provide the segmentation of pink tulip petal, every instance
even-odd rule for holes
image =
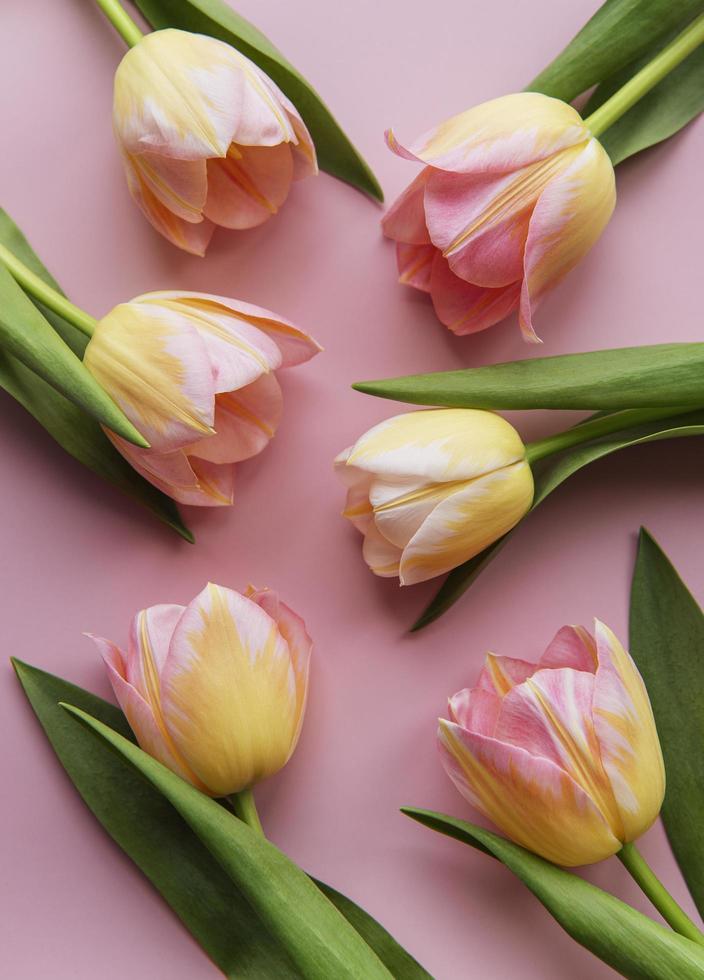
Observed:
[[[516,685],[522,683],[536,672],[538,665],[524,660],[488,653],[478,680],[478,687],[482,689],[495,694],[502,698]]]
[[[505,96],[483,103],[447,120],[425,134],[407,149],[400,145],[391,131],[387,132],[387,142],[391,150],[404,158],[416,160],[439,169],[460,173],[509,173],[584,141],[586,132],[583,122],[576,110],[562,101],[534,93],[518,93]]]
[[[197,224],[192,220],[185,220],[175,214],[157,198],[144,181],[134,164],[134,158],[123,155],[124,168],[130,194],[155,229],[176,246],[195,255],[204,256],[215,227],[210,221],[201,219]]]
[[[322,350],[319,344],[305,332],[277,314],[258,306],[229,298],[205,293],[193,293],[187,294],[176,291],[161,291],[148,294],[138,299],[159,303],[162,299],[178,302],[179,306],[183,306],[198,313],[209,313],[218,317],[229,316],[249,324],[265,334],[279,349],[281,357],[280,365],[285,368],[306,362]],[[270,354],[271,348],[267,345],[266,350],[270,369],[277,366]],[[253,341],[255,335],[250,332],[242,335]]]
[[[215,797],[232,794],[278,770],[292,753],[299,722],[299,694],[287,644],[273,619],[256,603],[230,590],[210,584],[188,605],[174,633],[162,678],[162,705],[168,731],[183,758]]]
[[[429,168],[422,170],[391,206],[382,219],[382,228],[384,235],[398,242],[416,245],[430,244],[430,239],[425,219],[424,198],[426,184],[432,172]]]
[[[106,664],[110,681],[117,700],[140,746],[143,750],[183,778],[192,783],[202,790],[203,786],[173,749],[168,734],[163,729],[150,705],[134,687],[128,683],[116,667],[116,648],[108,641],[100,637],[90,636],[96,643]]]
[[[370,474],[352,467],[348,467],[341,461],[345,454],[341,454],[335,461],[335,472],[349,488],[346,497],[345,508],[341,515],[349,520],[360,532],[364,534],[373,520],[373,509],[369,499],[369,489],[373,478]]]
[[[105,433],[115,447],[138,473],[164,493],[181,503],[192,503],[194,498],[204,496],[199,488],[197,477],[184,451],[180,450],[162,454],[138,448],[105,428]]]
[[[256,227],[276,213],[287,198],[293,177],[293,159],[290,146],[285,142],[275,146],[251,146],[231,145],[226,158],[209,160],[207,166],[207,198],[204,209],[205,216],[217,225],[240,230]]]
[[[310,660],[313,646],[312,640],[306,629],[304,620],[280,600],[277,593],[269,589],[248,590],[247,597],[260,606],[276,623],[288,647],[296,682],[298,723],[296,737],[297,742],[304,715],[307,697]]]
[[[500,741],[519,746],[534,755],[549,759],[569,774],[591,798],[619,839],[623,840],[621,820],[608,777],[602,766],[598,741],[592,719],[592,702],[594,691],[594,675],[570,668],[540,669],[525,682],[514,687],[504,698],[494,734]]]
[[[478,687],[473,689],[465,689],[455,694],[449,701],[449,711],[453,720],[464,729],[482,735],[493,736],[501,707],[501,698],[494,693]]]
[[[661,807],[665,789],[665,771],[649,698],[643,681],[632,659],[608,627],[596,620],[595,628],[598,662],[594,683],[593,717],[602,763],[611,783],[625,831],[624,841],[633,840],[645,831],[657,817]]]
[[[286,106],[290,122],[296,137],[297,142],[290,144],[293,162],[293,180],[298,181],[310,176],[318,175],[318,167],[315,146],[308,130],[294,106],[284,96],[284,102]]]
[[[555,668],[568,667],[594,674],[597,665],[596,648],[593,638],[585,628],[580,626],[564,626],[557,633],[541,657],[539,663],[539,668]]]
[[[461,726],[440,720],[439,740],[443,765],[462,795],[513,840],[550,861],[566,866],[575,866],[603,859],[617,852],[622,846],[588,795],[566,772],[549,760],[534,756],[519,747],[507,745],[496,739],[464,730]]]
[[[201,459],[216,463],[235,463],[258,454],[266,447],[276,431],[282,414],[283,402],[280,386],[274,374],[266,374],[251,384],[230,393],[220,394],[216,397],[215,422],[216,435],[201,440],[190,449]]]
[[[380,577],[396,577],[399,573],[399,563],[401,556],[400,549],[391,544],[381,533],[372,520],[366,530],[362,549],[363,557],[372,572]]]
[[[428,181],[425,193],[425,214],[431,241],[444,255],[453,273],[461,279],[479,286],[492,288],[505,287],[522,279],[524,250],[531,215],[541,186],[529,172],[541,164],[507,175],[459,175],[442,171],[434,172]]]
[[[452,272],[446,259],[437,251],[432,265],[430,288],[431,296],[436,313],[441,322],[457,335],[465,335],[486,329],[501,321],[518,306],[521,292],[521,283],[516,283],[502,288],[492,289],[474,285],[459,278]]]
[[[211,366],[204,343],[190,320],[179,312],[160,305],[133,301],[116,307],[99,322],[86,349],[84,363],[102,386],[107,390],[147,440],[154,452],[167,453],[189,444],[196,438],[211,433],[214,411],[214,389]]]
[[[517,524],[529,509],[533,498],[533,481],[530,468],[524,460],[504,467],[462,485],[440,502],[422,524],[403,551],[399,572],[401,585],[414,584],[445,573],[475,556]]]
[[[595,138],[567,152],[562,172],[551,180],[542,192],[531,217],[525,252],[525,269],[520,304],[520,326],[527,340],[536,340],[532,320],[532,312],[548,290],[555,285],[578,263],[597,241],[607,224],[615,206],[616,196],[613,167],[605,151]]]
[[[129,636],[128,653],[125,659],[124,678],[151,704],[158,704],[160,700],[160,687],[159,676],[167,656],[170,642],[176,625],[185,607],[174,604],[160,604],[148,608],[139,612],[132,620]]]
[[[202,160],[195,161],[174,159],[154,153],[144,152],[129,156],[129,161],[142,185],[147,188],[156,200],[174,216],[191,223],[199,223],[203,221],[203,209],[206,200],[207,190],[206,163]]]
[[[218,464],[199,458],[194,454],[189,457],[189,462],[195,474],[197,481],[197,491],[192,494],[186,493],[180,497],[175,497],[179,502],[196,506],[229,506],[233,503],[234,493],[234,479],[235,467],[231,464]]]
[[[398,242],[396,246],[397,265],[399,274],[398,282],[425,292],[431,291],[433,263],[438,250],[432,245],[410,245]]]

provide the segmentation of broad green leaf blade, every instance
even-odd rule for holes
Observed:
[[[635,154],[672,136],[704,110],[704,47],[700,47],[620,119],[600,136],[600,140],[615,165]],[[665,44],[659,44],[650,51],[647,56],[598,86],[583,111],[585,118],[630,79]]]
[[[192,534],[182,521],[175,503],[140,476],[111,445],[97,422],[14,357],[0,350],[0,385],[30,413],[67,452],[98,475],[147,508],[160,520],[172,528],[187,541],[193,542]],[[51,285],[56,285],[33,251],[20,231],[5,212],[0,211],[0,241],[12,249],[17,256]],[[79,357],[87,341],[80,332],[52,312],[46,316]]]
[[[535,467],[535,494],[532,511],[567,479],[585,466],[618,450],[645,443],[667,439],[704,435],[704,410],[642,425],[591,443],[576,447]],[[411,629],[416,631],[432,623],[448,610],[465,592],[518,528],[521,524],[479,554],[450,572],[438,591]]]
[[[131,442],[144,445],[142,436],[84,366],[81,360],[66,344],[23,291],[10,274],[4,264],[0,263],[0,346],[6,352],[19,360],[63,395],[99,421]]]
[[[258,979],[264,976],[300,977],[281,946],[274,941],[241,893],[171,805],[124,760],[104,742],[73,721],[59,705],[62,700],[71,702],[129,739],[134,739],[122,713],[113,705],[60,678],[15,660],[15,669],[35,713],[67,773],[88,806],[113,839],[144,872],[211,958],[227,976]],[[402,980],[428,980],[429,974],[370,916],[342,894],[320,882],[315,882],[325,895],[336,905],[394,975]]]
[[[140,749],[134,743],[78,708],[65,704],[65,709],[133,765],[177,810],[249,902],[268,930],[282,945],[304,977],[314,980],[328,980],[333,977],[343,980],[356,980],[360,977],[388,980],[392,976],[377,956],[329,900],[324,896],[307,875],[271,843],[212,799],[201,793]]]
[[[646,53],[657,40],[684,27],[704,9],[703,0],[607,0],[596,13],[557,57],[528,85],[526,90],[540,92],[570,102],[578,95],[613,75]]]
[[[155,30],[171,27],[213,36],[230,44],[253,61],[272,78],[298,109],[313,138],[320,167],[332,175],[355,186],[379,201],[383,201],[383,192],[374,174],[350,141],[320,97],[312,87],[259,30],[238,14],[222,0],[135,0],[137,6]]]
[[[405,806],[403,812],[421,824],[497,858],[523,882],[571,937],[629,980],[700,980],[704,975],[704,948],[657,923],[630,906],[571,872],[552,864],[508,840],[480,827],[442,814]]]
[[[565,409],[618,410],[630,408],[652,408],[672,406],[697,407],[704,405],[704,343],[675,343],[562,355],[503,363],[481,367],[357,383],[355,389],[374,396],[423,405],[489,409]]]
[[[667,788],[662,817],[672,849],[700,913],[704,916],[704,829],[702,825],[704,808],[704,614],[661,549],[645,529],[641,529],[638,554],[632,586],[630,616],[630,650],[646,683],[660,737],[667,775]]]

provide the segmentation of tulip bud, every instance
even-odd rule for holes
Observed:
[[[562,101],[536,93],[518,93],[493,100],[450,118],[405,150],[389,130],[387,144],[398,155],[427,165],[383,217],[384,234],[396,241],[400,281],[430,294],[438,317],[455,334],[470,334],[493,326],[518,307],[520,327],[526,340],[537,341],[531,314],[545,294],[573,268],[600,237],[614,209],[616,197],[613,166],[603,147],[591,134],[575,109]]]
[[[153,484],[180,503],[205,506],[232,504],[234,464],[260,452],[274,435],[282,412],[282,394],[274,370],[307,361],[321,349],[309,336],[275,314],[255,306],[212,295],[162,292],[146,294],[116,307],[100,321],[85,351],[84,364],[150,443],[150,449],[140,449],[106,429],[106,434],[131,465]]]
[[[363,557],[375,575],[398,578],[403,586],[438,576],[468,560],[509,531],[530,509],[534,491],[533,477],[520,436],[504,418],[490,412],[465,409],[439,409],[408,413],[390,418],[371,429],[335,460],[336,470],[349,489],[344,514],[364,535]]]
[[[139,612],[133,620],[126,654],[108,640],[93,636],[107,667],[114,693],[142,749],[203,792],[214,797],[228,796],[250,787],[284,767],[296,747],[305,711],[311,642],[302,620],[269,590],[250,591],[247,596],[210,583],[188,606],[158,605]]]
[[[230,45],[211,37],[173,29],[150,32],[125,54],[115,76],[113,123],[131,194],[153,226],[174,244],[192,253],[203,255],[216,225],[240,230],[257,226],[276,213],[287,197],[292,181],[317,173],[316,152],[309,134],[295,107],[264,72]]]
[[[609,628],[596,620],[594,638],[584,627],[562,627],[537,664],[489,654],[476,687],[459,692],[448,702],[452,721],[440,720],[439,741],[444,767],[461,793],[512,840],[557,864],[571,866],[593,863],[610,856],[645,832],[657,818],[664,796],[666,774],[647,690],[633,661]]]

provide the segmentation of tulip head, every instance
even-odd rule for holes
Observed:
[[[424,163],[425,167],[382,219],[385,234],[396,242],[400,281],[430,294],[439,319],[456,334],[474,333],[496,324],[516,308],[524,338],[536,342],[532,313],[547,291],[559,282],[591,248],[607,225],[616,201],[614,169],[603,147],[589,132],[576,110],[564,102],[536,93],[520,93],[492,100],[449,119],[406,149],[388,132],[389,147],[400,156]]]
[[[210,583],[188,606],[158,605],[139,612],[133,620],[126,654],[108,640],[93,636],[107,667],[114,693],[142,749],[205,793],[217,798],[236,793],[277,772],[289,760],[297,743],[305,710],[311,642],[302,620],[269,590],[251,591],[246,595]]]
[[[113,124],[132,196],[155,228],[179,247],[202,256],[216,225],[237,229],[255,227],[276,213],[287,197],[292,181],[318,172],[313,142],[297,110],[266,74],[233,47],[215,38],[168,28],[147,34],[124,57],[115,76]]]
[[[450,721],[440,719],[439,745],[446,770],[461,793],[511,839],[556,864],[573,866],[597,862],[611,855],[646,831],[658,816],[664,796],[665,773],[657,732],[645,685],[630,656],[607,626],[596,620],[594,637],[582,627],[562,627],[538,663],[489,654],[476,687],[458,692],[449,702]]]
[[[260,452],[274,435],[282,412],[282,394],[274,371],[279,368],[302,363],[316,354],[321,348],[301,330],[265,309],[217,296],[174,292],[149,293],[116,307],[100,321],[83,355],[85,365],[150,443],[150,449],[140,449],[106,429],[106,433],[121,454],[148,480],[180,503],[207,506],[226,505],[232,503],[234,464]]]
[[[371,429],[335,460],[336,470],[348,488],[345,516],[364,534],[363,556],[373,572],[381,577],[398,577],[403,586],[441,575],[476,555],[516,525],[531,507],[534,490],[533,477],[520,436],[506,420],[490,412],[465,409],[441,409],[412,412],[390,418]]]

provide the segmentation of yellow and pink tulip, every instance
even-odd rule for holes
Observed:
[[[502,417],[490,412],[465,409],[439,409],[411,412],[393,417],[372,428],[334,460],[337,473],[348,488],[346,507],[343,514],[364,535],[363,556],[373,573],[383,577],[398,577],[402,586],[417,583],[444,573],[470,559],[514,527],[531,507],[535,486],[524,445],[515,429]]]
[[[198,293],[160,292],[146,294],[116,307],[100,320],[86,348],[84,364],[148,441],[150,449],[140,449],[106,429],[106,434],[131,465],[154,485],[180,503],[204,506],[221,506],[233,503],[234,464],[260,452],[275,434],[282,412],[282,393],[275,373],[278,368],[301,364],[321,350],[312,338],[279,316],[261,308],[222,297]]]
[[[231,46],[214,38],[169,28],[145,35],[124,57],[115,76],[113,123],[131,194],[152,225],[176,246],[202,256],[217,225],[233,229],[247,229],[261,224],[278,211],[287,198],[292,182],[317,172],[315,146],[296,108],[261,69]]]
[[[396,154],[426,165],[383,218],[383,232],[396,243],[400,281],[430,294],[439,320],[457,334],[469,334],[491,327],[517,308],[522,332],[528,341],[537,341],[532,315],[545,294],[575,266],[600,237],[614,209],[616,197],[614,171],[608,155],[573,107],[559,100],[535,93],[518,93],[491,100],[447,120],[405,149],[389,130],[387,143]]]
[[[568,867],[592,863],[616,853],[646,831],[658,816],[664,796],[665,774],[660,746],[647,691],[634,662],[610,629],[596,620],[594,636],[582,627],[562,627],[538,663],[489,654],[476,687],[458,692],[449,701],[450,720],[440,719],[439,744],[446,771],[465,798],[517,843],[555,863]]]
[[[188,606],[158,605],[138,612],[132,623],[126,653],[105,638],[93,637],[106,664],[114,693],[142,749],[206,794],[215,797],[228,796],[248,788],[284,767],[297,745],[305,711],[311,643],[302,620],[270,590],[251,591],[246,595],[210,583]]]

